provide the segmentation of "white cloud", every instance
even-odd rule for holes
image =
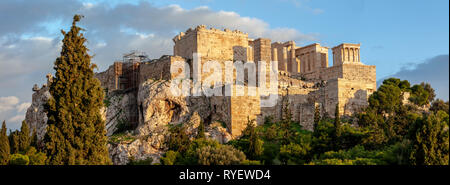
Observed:
[[[428,59],[423,62],[418,64],[413,67],[406,67],[402,69],[396,73],[387,77],[380,79],[377,83],[378,86],[381,85],[382,81],[390,77],[394,77],[399,78],[403,80],[408,80],[412,84],[418,84],[422,82],[426,82],[430,84],[435,90],[436,98],[444,99],[445,100],[449,100],[449,85],[448,87],[449,81],[449,55],[439,55],[432,58]]]
[[[31,105],[31,103],[29,102],[24,102],[26,103],[22,103],[16,106],[17,113],[18,112],[25,112]]]
[[[172,54],[173,44],[172,38],[180,32],[201,24],[220,29],[228,28],[232,30],[236,29],[248,33],[251,38],[265,37],[270,38],[274,41],[281,41],[294,40],[298,42],[315,40],[318,34],[305,34],[298,30],[286,27],[272,28],[269,23],[257,18],[243,16],[233,11],[215,11],[206,6],[189,9],[182,8],[178,5],[173,5],[158,7],[144,0],[137,3],[116,3],[112,7],[110,1],[104,1],[92,3],[85,3],[75,0],[62,1],[58,0],[25,1],[1,0],[0,5],[0,17],[8,17],[8,24],[0,25],[0,85],[2,89],[0,96],[13,95],[25,102],[30,102],[33,85],[45,82],[45,73],[54,72],[53,64],[60,51],[62,35],[58,33],[60,29],[68,30],[74,14],[82,14],[86,17],[78,24],[86,30],[84,34],[88,41],[87,46],[94,57],[92,61],[99,65],[99,71],[104,70],[116,60],[121,59],[122,54],[137,49],[145,52],[152,58],[158,58],[162,55]],[[0,105],[0,119],[16,117],[27,108],[23,102],[19,108],[19,100],[13,106]]]
[[[12,117],[6,121],[9,123],[13,123],[17,124],[24,120],[25,119],[25,115],[23,114],[19,114],[21,115],[17,115],[13,117]]]
[[[13,96],[9,96],[7,97],[0,97],[0,112],[7,111],[15,108],[15,104],[16,106],[19,102],[19,99],[17,97]]]

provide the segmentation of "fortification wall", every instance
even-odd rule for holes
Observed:
[[[142,63],[139,67],[139,84],[144,82],[148,79],[161,79],[168,80],[172,79],[172,74],[171,76],[170,70],[171,64],[172,64],[177,61],[185,61],[185,59],[179,56],[165,56],[161,58],[150,62]]]
[[[108,91],[112,91],[118,89],[118,78],[120,74],[121,76],[122,66],[116,62],[113,65],[109,66],[109,68],[105,71],[99,73],[95,73],[95,78],[99,79],[102,85],[102,87]],[[120,73],[118,73],[119,71],[120,69]]]

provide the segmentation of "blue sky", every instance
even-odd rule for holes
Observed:
[[[421,63],[430,58],[442,54],[448,54],[449,48],[449,0],[434,0],[430,1],[414,0],[318,0],[221,0],[157,0],[148,2],[160,7],[176,4],[186,9],[191,9],[202,6],[206,6],[215,11],[231,11],[245,17],[254,17],[269,23],[271,28],[284,27],[293,28],[308,34],[318,34],[318,40],[306,42],[307,43],[319,42],[330,47],[346,42],[362,44],[361,56],[364,63],[377,66],[377,77],[381,78],[398,72],[402,67],[413,68],[415,64]],[[111,7],[122,3],[137,4],[141,1],[114,1],[108,1]],[[96,3],[104,1],[85,0],[86,3]]]
[[[362,43],[361,55],[364,63],[377,66],[377,76],[382,77],[393,74],[404,66],[408,66],[412,63],[420,63],[431,57],[442,54],[448,54],[449,48],[449,1],[445,0],[422,1],[416,0],[346,0],[342,1],[336,0],[331,1],[327,0],[302,1],[288,0],[263,1],[258,0],[196,1],[190,0],[186,1],[156,1],[157,6],[163,6],[171,4],[179,4],[187,9],[205,5],[216,11],[224,10],[238,12],[241,16],[256,17],[269,23],[271,27],[288,27],[297,29],[304,33],[319,33],[319,42],[331,47],[343,42]]]
[[[173,43],[171,39],[179,32],[200,24],[221,28],[237,29],[249,33],[249,37],[268,37],[275,41],[295,40],[300,46],[318,42],[325,46],[332,47],[344,42],[349,43],[361,43],[361,59],[364,64],[376,65],[378,81],[390,76],[411,80],[412,84],[424,81],[430,82],[437,91],[438,97],[448,100],[449,0],[420,1],[416,0],[290,0],[172,0],[139,1],[99,0],[50,0],[28,1],[2,0],[0,4],[0,84],[0,120],[7,120],[9,127],[16,128],[25,115],[26,107],[30,104],[33,84],[44,84],[45,74],[53,72],[52,65],[60,49],[61,34],[60,29],[69,30],[73,15],[79,13],[86,16],[80,24],[86,29],[86,36],[89,41],[88,47],[95,56],[93,62],[98,64],[100,71],[105,69],[125,53],[133,49],[138,49],[146,52],[153,58],[158,58],[164,54],[172,54]],[[329,64],[332,64],[332,56],[330,52]]]

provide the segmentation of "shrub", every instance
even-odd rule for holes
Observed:
[[[240,151],[229,145],[220,145],[219,147],[215,147],[209,146],[203,147],[197,150],[198,154],[198,163],[201,165],[236,165],[240,164],[244,162],[246,158],[244,152]]]
[[[27,150],[26,154],[29,158],[30,163],[28,164],[33,165],[45,165],[45,164],[47,157],[44,153],[40,152],[39,152],[33,147],[31,147]]]
[[[30,161],[28,156],[16,153],[17,154],[14,154],[10,155],[10,157],[9,164],[12,165],[28,165]]]
[[[151,165],[153,161],[153,158],[149,157],[145,159],[141,160],[135,160],[134,157],[130,157],[128,165]]]
[[[170,150],[165,153],[164,157],[161,157],[161,163],[164,165],[174,165],[176,161],[177,157],[179,154],[179,153],[175,151]]]

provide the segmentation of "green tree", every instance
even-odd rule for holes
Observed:
[[[45,136],[45,150],[48,157],[48,163],[53,165],[74,164],[110,164],[107,147],[107,140],[104,121],[100,113],[103,103],[104,93],[100,85],[99,79],[95,79],[93,69],[97,66],[89,61],[91,58],[85,45],[86,39],[82,32],[84,30],[76,25],[83,16],[78,15],[74,15],[72,26],[69,32],[61,31],[64,36],[60,57],[56,59],[54,68],[56,72],[49,89],[50,94],[52,95],[45,107],[48,118],[48,123],[47,132]]]
[[[172,126],[169,130],[170,131],[169,140],[168,144],[169,150],[175,150],[173,151],[183,152],[187,150],[189,146],[191,141],[190,141],[189,137],[186,133],[186,127],[185,127],[181,125],[174,125],[176,126]]]
[[[200,121],[200,123],[198,129],[197,138],[205,138],[205,126],[203,121]]]
[[[315,107],[314,118],[314,128],[315,128],[317,127],[320,120],[321,120],[320,111],[320,107],[318,106]]]
[[[29,148],[31,140],[30,135],[29,136],[30,132],[28,125],[25,121],[22,121],[22,124],[21,129],[19,133],[19,151],[23,152],[27,150]]]
[[[282,145],[280,148],[280,159],[283,163],[284,164],[301,164],[305,163],[308,153],[311,149],[310,145],[308,144],[301,144],[291,143],[287,145]]]
[[[341,133],[341,124],[339,110],[339,103],[336,104],[335,115],[334,123],[335,131],[335,138],[340,137]]]
[[[421,85],[413,85],[415,86],[411,87],[412,93],[410,98],[409,99],[410,101],[419,106],[421,106],[425,105],[429,103],[429,92]]]
[[[38,145],[37,133],[36,128],[33,128],[33,133],[32,131],[30,146],[37,148],[39,148]]]
[[[6,131],[6,125],[5,121],[3,121],[0,133],[0,165],[4,165],[8,164],[10,152],[10,149],[8,137]]]
[[[250,141],[249,144],[248,154],[249,154],[251,158],[256,159],[260,157],[263,153],[263,142],[259,137],[258,133],[256,132],[255,127],[251,127],[251,130],[249,140]]]
[[[401,105],[402,95],[402,90],[396,85],[385,80],[381,86],[369,97],[369,106],[375,110],[379,113],[387,113],[391,114],[397,110],[398,106]]]
[[[11,154],[19,153],[19,131],[15,130],[15,131],[10,132],[9,137],[9,141]]]
[[[422,118],[417,120],[414,127],[412,129],[412,138],[413,150],[410,157],[413,163],[417,165],[449,165],[449,130],[448,132],[449,124],[449,115],[443,111],[439,111],[438,113],[434,114],[426,115]]]
[[[428,92],[428,98],[426,103],[428,104],[429,103],[433,102],[433,101],[436,96],[435,91],[431,86],[429,83],[421,82],[421,84],[420,84],[424,89],[424,90]]]
[[[438,100],[433,101],[431,105],[430,110],[434,112],[439,112],[437,111],[441,110],[445,112],[449,113],[449,102],[444,102],[444,101],[440,99],[436,99]]]

